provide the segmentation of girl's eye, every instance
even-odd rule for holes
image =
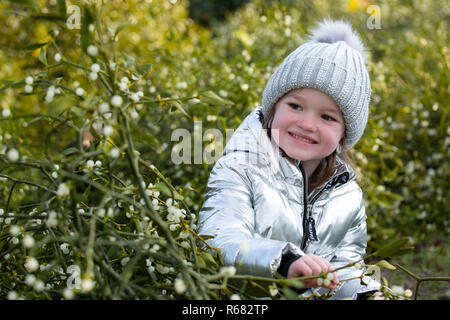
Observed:
[[[296,110],[300,110],[303,108],[299,105],[294,103],[289,103],[289,106],[294,109]]]
[[[330,116],[325,114],[326,115],[322,115],[322,118],[328,121],[336,121],[336,119]]]

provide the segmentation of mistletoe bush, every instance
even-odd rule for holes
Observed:
[[[74,6],[62,1],[2,1],[2,31],[8,42],[0,52],[1,98],[2,116],[0,122],[0,298],[16,299],[222,299],[253,298],[264,295],[277,299],[300,298],[290,287],[302,287],[300,279],[264,278],[235,274],[235,268],[223,266],[219,251],[205,243],[209,236],[196,234],[197,215],[203,199],[202,195],[212,164],[201,154],[200,163],[173,163],[174,129],[185,128],[195,136],[191,146],[196,147],[195,137],[199,137],[201,150],[209,149],[217,158],[226,142],[202,133],[209,129],[227,130],[236,128],[244,116],[259,104],[262,89],[277,63],[301,42],[304,32],[313,21],[305,12],[327,12],[326,1],[292,6],[289,2],[265,6],[260,0],[250,3],[224,24],[210,30],[197,26],[188,16],[185,1],[87,1]],[[425,170],[435,170],[426,183],[435,184],[440,198],[447,182],[443,149],[448,147],[448,138],[420,146],[436,150],[423,165],[419,156],[407,161],[412,143],[395,147],[389,132],[397,130],[401,142],[413,140],[412,135],[421,141],[428,133],[402,127],[402,116],[413,108],[424,117],[423,108],[432,108],[422,120],[435,125],[434,137],[447,137],[444,105],[446,90],[433,97],[431,88],[413,107],[400,107],[411,101],[411,87],[403,86],[408,95],[391,99],[388,106],[382,103],[392,92],[387,84],[396,82],[402,71],[395,60],[402,55],[387,44],[381,45],[368,65],[375,76],[375,115],[369,124],[366,142],[353,154],[368,192],[369,232],[377,242],[370,248],[374,256],[388,257],[409,251],[407,238],[386,245],[383,241],[392,236],[391,222],[406,225],[420,218],[422,210],[441,210],[440,202],[424,208],[413,197],[429,184],[407,185]],[[427,46],[431,61],[423,58],[423,63],[432,65],[447,50],[444,39],[437,38],[440,50],[436,54]],[[388,289],[389,283],[383,282],[382,297],[409,298],[410,292]],[[445,80],[445,65],[432,70],[438,77],[434,86],[442,90]],[[433,212],[428,224],[419,228],[430,231],[444,219]],[[425,71],[414,79],[422,85],[430,76]],[[411,217],[399,218],[398,212],[410,207]],[[377,266],[396,269],[386,261],[381,259]],[[353,12],[353,20],[363,19],[363,12]],[[413,275],[418,283],[429,280]],[[354,266],[364,261],[353,261],[347,266]],[[327,274],[318,276],[327,282]]]
[[[138,118],[140,110],[144,117],[169,111],[168,100],[181,109],[181,99],[164,99],[157,95],[151,98],[143,94],[151,64],[138,65],[126,52],[118,56],[117,42],[120,31],[127,27],[125,23],[112,30],[101,25],[94,7],[84,6],[83,11],[83,23],[80,32],[80,49],[76,45],[65,48],[60,45],[71,41],[72,33],[54,28],[45,42],[28,45],[27,50],[39,50],[36,69],[42,67],[42,71],[30,72],[25,79],[18,81],[6,81],[2,92],[13,88],[19,91],[17,102],[26,107],[28,114],[21,113],[21,108],[14,108],[12,114],[2,113],[6,121],[2,129],[10,133],[28,132],[7,137],[5,155],[2,159],[2,191],[8,194],[1,213],[2,239],[2,293],[10,298],[72,298],[77,294],[77,298],[161,298],[185,295],[190,298],[209,298],[214,294],[205,275],[213,273],[217,279],[218,264],[209,252],[198,250],[195,240],[203,241],[194,231],[196,218],[184,201],[184,197],[152,163],[145,161],[135,146],[135,138],[147,134],[147,141],[154,137],[139,128]],[[58,2],[59,8],[65,13],[64,2]],[[33,20],[33,15],[24,11],[26,17]],[[27,108],[38,104],[40,108]],[[37,141],[29,137],[39,137]]]

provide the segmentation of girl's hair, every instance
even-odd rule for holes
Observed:
[[[333,174],[335,170],[336,160],[338,156],[336,149],[334,152],[322,160],[311,176],[312,177],[308,177],[308,188],[310,192],[317,187],[327,182]],[[264,116],[262,112],[260,112],[260,120],[262,124],[262,128],[266,130],[268,136],[271,140],[271,128],[275,113],[276,105],[275,103],[274,106],[268,110],[267,116]],[[345,152],[345,146],[341,144],[341,152],[339,158],[344,161],[352,167],[352,163],[348,156]],[[288,157],[286,153],[280,148],[281,152],[284,157]],[[345,139],[345,132],[342,140],[343,142]]]

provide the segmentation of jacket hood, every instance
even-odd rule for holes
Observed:
[[[240,151],[252,153],[256,153],[263,152],[267,156],[274,156],[276,146],[272,145],[265,131],[262,127],[260,119],[260,113],[262,109],[261,107],[255,109],[244,119],[228,142],[224,150],[224,154],[232,152]]]

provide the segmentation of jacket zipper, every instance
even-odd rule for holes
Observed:
[[[301,246],[301,250],[304,250],[308,238],[307,235],[307,227],[308,221],[310,218],[313,205],[322,192],[324,188],[323,188],[315,195],[313,199],[311,199],[311,202],[308,202],[308,191],[307,176],[301,163],[300,161],[299,167],[303,177],[304,187],[303,201],[304,205],[304,213],[302,223],[303,230],[303,234]]]
[[[312,198],[310,202],[308,202],[308,190],[307,177],[302,164],[300,161],[299,166],[298,166],[301,172],[303,177],[304,189],[304,195],[303,193],[304,202],[303,200],[304,206],[304,213],[302,222],[303,230],[303,234],[301,246],[301,250],[304,250],[308,238],[307,233],[307,227],[308,219],[310,218],[313,205],[318,198],[321,194],[324,189],[327,189],[323,186],[316,195]],[[348,179],[348,181],[352,180],[353,179]]]
[[[302,223],[303,231],[303,236],[301,246],[301,250],[305,249],[307,238],[307,234],[306,230],[307,219],[309,218],[308,203],[307,194],[308,196],[308,190],[307,177],[302,164],[300,161],[299,167],[303,177],[304,189],[303,197],[304,211]]]

